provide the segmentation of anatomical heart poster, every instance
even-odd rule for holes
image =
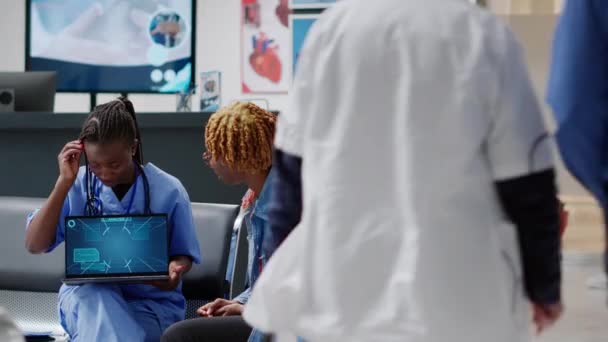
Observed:
[[[287,93],[290,81],[290,67],[289,63],[290,57],[289,5],[288,0],[242,0],[242,43],[241,47],[242,93]]]

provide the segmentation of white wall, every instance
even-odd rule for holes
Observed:
[[[224,105],[236,99],[263,98],[268,99],[271,110],[284,110],[286,103],[286,95],[280,94],[242,94],[239,58],[241,37],[240,32],[240,0],[197,0],[197,11],[196,80],[200,71],[217,70],[222,71],[222,95]],[[0,71],[22,71],[25,67],[25,0],[0,0]],[[176,95],[160,95],[136,94],[130,96],[138,112],[174,111],[176,107]],[[87,112],[89,108],[89,96],[84,94],[65,94],[61,93],[56,96],[55,112]],[[98,104],[114,98],[117,94],[103,94],[98,97]],[[199,106],[199,94],[196,94],[192,104],[193,110],[197,110]]]
[[[286,106],[286,95],[242,95],[241,90],[241,81],[239,60],[240,48],[240,0],[198,0],[197,15],[197,56],[196,67],[197,73],[206,70],[222,70],[222,91],[224,103],[243,98],[261,97],[269,99],[271,109],[284,110]],[[556,17],[549,15],[538,15],[532,16],[524,15],[520,16],[502,17],[510,23],[524,46],[533,82],[542,103],[544,98],[550,58],[550,48]],[[0,0],[0,70],[23,70],[25,63],[24,53],[25,47],[25,0]],[[175,110],[176,98],[172,95],[131,95],[136,108],[139,112],[169,111]],[[57,94],[55,112],[88,112],[89,102],[88,95],[76,94]],[[586,193],[560,165],[559,169],[559,181],[562,192],[569,195],[586,195]],[[104,102],[115,96],[113,93],[99,96],[98,102]],[[543,106],[547,120],[552,123],[550,110]],[[198,95],[193,101],[193,110],[199,109]],[[504,0],[492,0],[499,3]]]

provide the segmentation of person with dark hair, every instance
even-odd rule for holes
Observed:
[[[150,163],[144,164],[141,136],[132,103],[124,98],[97,106],[85,121],[78,139],[67,143],[58,155],[59,176],[51,193],[42,208],[29,215],[27,220],[26,247],[28,251],[35,254],[51,252],[65,239],[65,216],[82,216],[149,214],[167,214],[169,222],[169,280],[135,284],[110,284],[92,283],[74,286],[62,285],[59,294],[59,314],[62,325],[73,341],[134,341],[159,341],[162,332],[173,323],[185,319],[185,300],[181,290],[181,276],[191,268],[193,262],[200,262],[200,252],[195,230],[189,196],[179,180]],[[84,154],[85,166],[79,166],[80,159]]]

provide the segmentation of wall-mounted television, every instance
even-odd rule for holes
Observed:
[[[133,93],[175,93],[189,90],[194,81],[196,16],[196,0],[26,0],[27,13],[26,28],[26,70],[31,71],[57,71],[57,90],[63,92],[78,92],[97,93],[110,92]]]

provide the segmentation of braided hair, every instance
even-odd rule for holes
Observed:
[[[79,140],[102,144],[119,141],[124,142],[130,145],[137,139],[137,147],[134,159],[139,165],[143,165],[143,153],[141,136],[134,109],[132,102],[125,97],[121,97],[116,100],[96,106],[89,115],[84,123],[80,133]]]
[[[150,204],[150,193],[148,181],[143,171],[143,152],[141,140],[141,136],[133,105],[129,100],[124,97],[118,99],[95,107],[84,122],[79,138],[82,141],[87,141],[91,143],[104,144],[118,142],[123,142],[131,146],[136,140],[137,146],[133,159],[137,168],[142,173],[145,195],[145,211],[147,214],[151,213]],[[94,196],[93,176],[89,166],[87,157],[85,152],[85,162],[86,172],[85,185],[87,193],[87,198],[84,211],[87,216],[103,214],[103,204],[99,199]]]
[[[239,172],[256,173],[268,170],[272,164],[272,150],[275,128],[276,116],[252,103],[246,102],[237,102],[221,109],[210,117],[205,129],[205,135],[206,157],[224,161],[229,168]]]

